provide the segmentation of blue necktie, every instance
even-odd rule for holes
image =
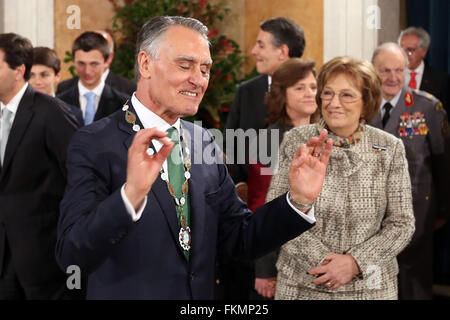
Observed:
[[[85,98],[86,96],[87,102],[85,113],[84,124],[87,125],[92,123],[93,122],[96,111],[95,108],[95,93],[91,92],[88,92],[84,94]]]

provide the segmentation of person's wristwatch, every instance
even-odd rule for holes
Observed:
[[[303,204],[298,202],[293,199],[289,191],[288,193],[288,198],[292,205],[297,209],[303,212],[305,212],[311,209],[313,205],[314,204]]]

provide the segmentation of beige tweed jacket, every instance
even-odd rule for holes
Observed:
[[[316,226],[282,246],[277,263],[278,276],[275,299],[397,299],[397,278],[398,268],[396,257],[409,242],[414,231],[414,220],[410,180],[404,146],[401,140],[379,129],[362,124],[363,137],[360,142],[347,148],[333,146],[323,187],[315,203]],[[312,283],[314,277],[307,274],[307,270],[320,265],[325,256],[332,253],[350,254],[356,259],[362,274],[337,290],[330,290]],[[295,128],[287,133],[280,148],[280,159],[278,172],[273,176],[267,198],[267,202],[288,191],[289,185],[287,176],[291,161],[299,145],[318,135],[325,125],[321,122],[307,126]]]

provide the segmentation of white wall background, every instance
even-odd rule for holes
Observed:
[[[54,0],[0,0],[0,33],[13,32],[21,35],[27,38],[32,42],[33,46],[46,46],[54,49]]]
[[[372,9],[377,8],[377,0],[324,0],[324,63],[334,57],[338,56],[347,55],[359,59],[365,59],[370,60],[373,51],[377,45],[378,35],[377,22],[374,18],[375,13]]]

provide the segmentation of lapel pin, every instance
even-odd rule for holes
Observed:
[[[373,144],[373,149],[375,149],[375,152],[378,153],[382,151],[386,151],[387,149],[387,147],[378,145],[377,144]]]

